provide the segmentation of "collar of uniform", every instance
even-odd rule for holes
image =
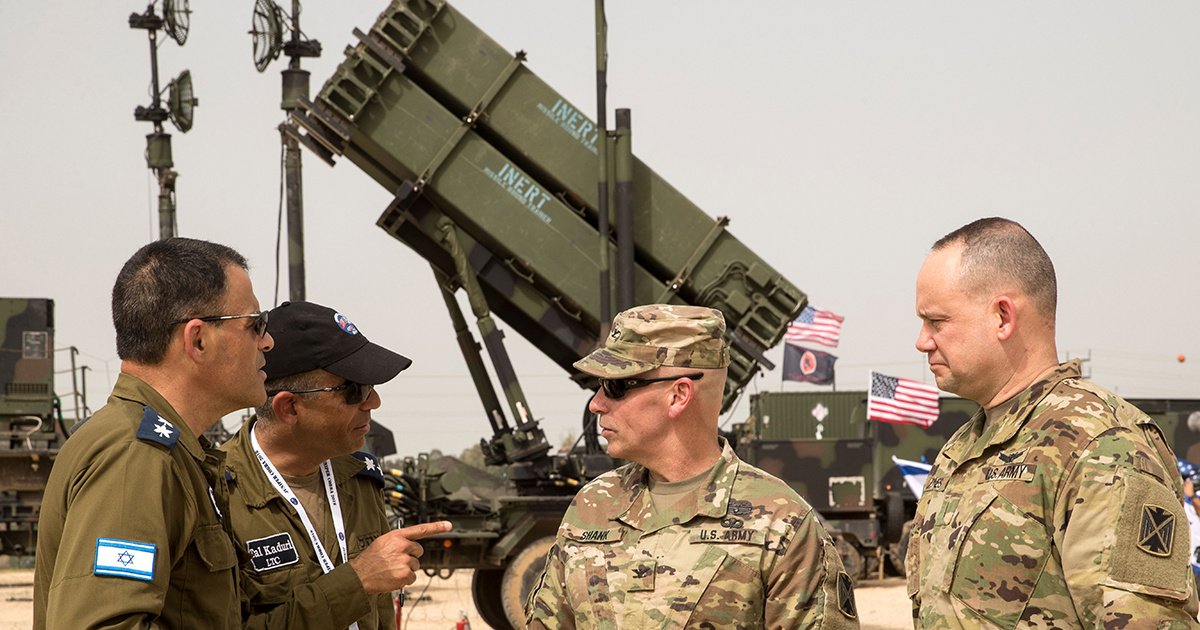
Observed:
[[[254,453],[249,433],[258,418],[254,416],[242,425],[236,434],[220,448],[226,453],[226,466],[233,474],[233,479],[241,501],[251,507],[261,508],[274,499],[282,500],[278,492],[269,483]],[[349,455],[332,458],[335,482],[339,486],[359,472],[365,465],[359,460]]]
[[[137,377],[120,372],[111,396],[150,407],[161,416],[173,424],[180,432],[178,444],[182,445],[196,460],[205,461],[205,450],[198,438],[166,399],[149,385]]]
[[[648,491],[648,471],[644,466],[634,465],[622,476],[621,485],[630,489],[631,504],[615,519],[629,526],[648,533],[676,522],[685,523],[699,515],[718,518],[726,514],[732,486],[738,471],[738,460],[730,444],[723,438],[718,437],[721,448],[721,456],[700,486],[700,491],[694,494],[694,502],[686,509],[671,514],[669,518],[656,517]]]
[[[966,449],[966,456],[958,462],[981,456],[990,447],[1008,442],[1028,420],[1032,412],[1046,395],[1050,393],[1057,384],[1064,380],[1081,377],[1080,364],[1078,360],[1072,360],[1059,365],[1020,393],[991,409],[979,411],[973,420],[980,419],[981,414],[986,416],[981,436]]]

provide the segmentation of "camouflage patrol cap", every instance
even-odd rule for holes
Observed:
[[[575,363],[574,367],[587,374],[602,378],[621,378],[634,376],[661,367],[723,368],[729,366],[730,358],[728,346],[724,338],[725,322],[721,312],[713,308],[679,305],[654,304],[635,307],[622,312],[614,318],[612,330],[604,345]]]

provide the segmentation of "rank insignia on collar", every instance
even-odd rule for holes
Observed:
[[[1023,455],[1026,452],[1024,450],[1015,452],[1006,454],[1007,453],[999,453],[998,458],[1005,463],[1011,463],[1019,457]]]
[[[857,617],[857,611],[854,596],[852,580],[846,572],[839,572],[837,576],[837,586],[838,608],[846,617],[853,619]]]
[[[160,444],[169,448],[173,448],[179,440],[179,429],[149,406],[144,406],[144,413],[136,434],[139,439]]]
[[[1152,555],[1165,557],[1171,555],[1171,551],[1175,525],[1175,515],[1163,507],[1149,504],[1145,504],[1142,508],[1141,522],[1137,545],[1138,548]]]
[[[379,484],[384,486],[385,482],[379,460],[372,455],[363,451],[354,452],[352,456],[363,463],[363,468],[357,474],[366,477]]]
[[[749,501],[730,499],[727,508],[727,515],[738,516],[746,516],[750,514],[753,509],[753,505]]]

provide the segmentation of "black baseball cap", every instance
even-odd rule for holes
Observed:
[[[410,359],[369,341],[346,316],[327,307],[306,301],[288,302],[282,304],[270,311],[268,330],[274,340],[274,347],[266,355],[265,370],[268,380],[321,369],[356,383],[375,385],[387,382],[412,364]]]

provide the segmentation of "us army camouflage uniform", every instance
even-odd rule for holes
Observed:
[[[808,505],[783,482],[741,461],[722,439],[722,456],[697,493],[681,498],[672,511],[654,515],[646,485],[647,469],[632,463],[597,478],[582,489],[569,507],[547,560],[546,568],[525,609],[530,628],[858,628],[850,580],[834,547]]]
[[[300,517],[268,481],[252,449],[249,437],[250,421],[220,449],[226,453],[230,492],[230,518],[239,555],[245,611],[257,615],[249,620],[247,628],[344,628],[357,621],[360,630],[395,629],[395,613],[389,594],[368,595],[350,564],[341,562],[336,541],[326,542],[336,566],[328,575],[323,573]],[[381,491],[383,476],[373,458],[370,469],[356,456],[348,455],[332,459],[347,536],[347,545],[351,558],[357,557],[377,536],[389,531]],[[329,531],[333,532],[331,516],[325,511]]]
[[[224,457],[202,438],[197,438],[163,397],[136,377],[121,374],[106,405],[68,439],[57,456],[45,492],[39,523],[34,595],[34,627],[38,629],[95,628],[241,628],[236,560],[232,540],[219,515],[228,513],[226,488],[219,472]],[[151,576],[120,577],[96,574],[99,538],[115,539],[155,547]]]
[[[1188,525],[1181,506],[1181,485],[1174,459],[1159,430],[1147,416],[1116,395],[1080,378],[1079,363],[1065,363],[1018,395],[986,414],[981,411],[957,432],[941,451],[928,477],[918,508],[906,563],[915,624],[919,628],[997,627],[1002,628],[1196,628],[1197,598],[1188,558]]]

